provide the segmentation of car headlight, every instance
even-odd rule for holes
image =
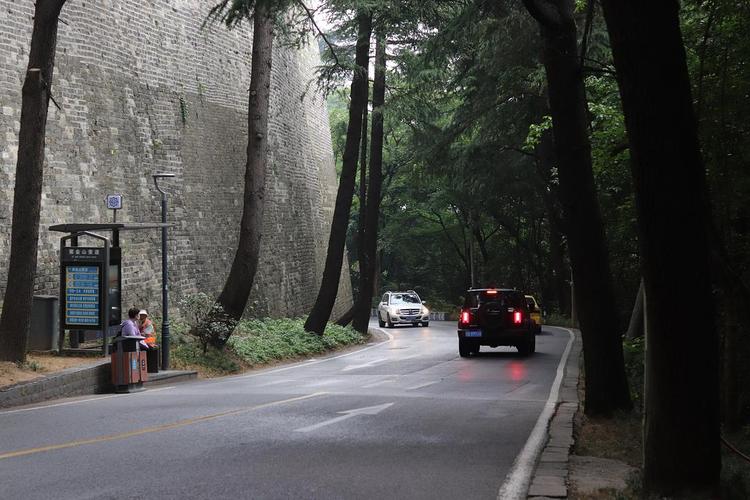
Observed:
[[[425,307],[422,307],[422,315],[428,315],[429,313],[429,309]]]

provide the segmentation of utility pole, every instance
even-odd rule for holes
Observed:
[[[161,193],[161,209],[162,235],[162,329],[162,370],[168,370],[170,362],[170,339],[168,307],[168,265],[167,242],[167,193],[158,186],[158,179],[163,178],[172,178],[176,175],[171,173],[158,172],[152,175],[156,189]]]

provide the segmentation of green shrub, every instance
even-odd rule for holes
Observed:
[[[304,331],[304,319],[267,319],[242,320],[238,325],[235,334],[229,339],[229,346],[239,357],[253,365],[281,359],[293,358],[317,353],[347,345],[365,342],[365,337],[350,327],[343,327],[329,323],[323,335],[320,336]]]
[[[209,343],[217,345],[216,341],[220,339],[224,341],[231,335],[235,328],[237,322],[228,316],[223,309],[215,300],[204,293],[198,293],[185,296],[179,302],[183,317],[189,326],[187,333],[199,341],[205,354]]]
[[[178,369],[199,369],[203,375],[225,375],[239,372],[242,368],[240,364],[231,358],[230,353],[210,347],[205,348],[196,341],[186,341],[173,346],[171,350],[171,356],[173,368]]]

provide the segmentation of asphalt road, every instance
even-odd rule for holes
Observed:
[[[466,359],[458,357],[455,322],[432,322],[429,328],[397,328],[386,330],[392,338],[357,351],[228,378],[199,381],[152,389],[137,394],[89,396],[0,412],[0,499],[202,498],[296,498],[313,499],[356,498],[495,499],[508,471],[523,447],[549,395],[558,365],[569,338],[565,330],[547,329],[537,337],[537,354],[523,358],[512,348],[483,348],[479,356]]]

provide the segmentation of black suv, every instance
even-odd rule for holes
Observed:
[[[458,324],[459,353],[461,357],[466,357],[473,353],[478,353],[481,345],[494,347],[501,346],[515,346],[522,355],[529,355],[535,352],[535,340],[534,327],[528,310],[523,292],[517,290],[489,288],[473,289],[467,291],[465,301],[460,313]]]

